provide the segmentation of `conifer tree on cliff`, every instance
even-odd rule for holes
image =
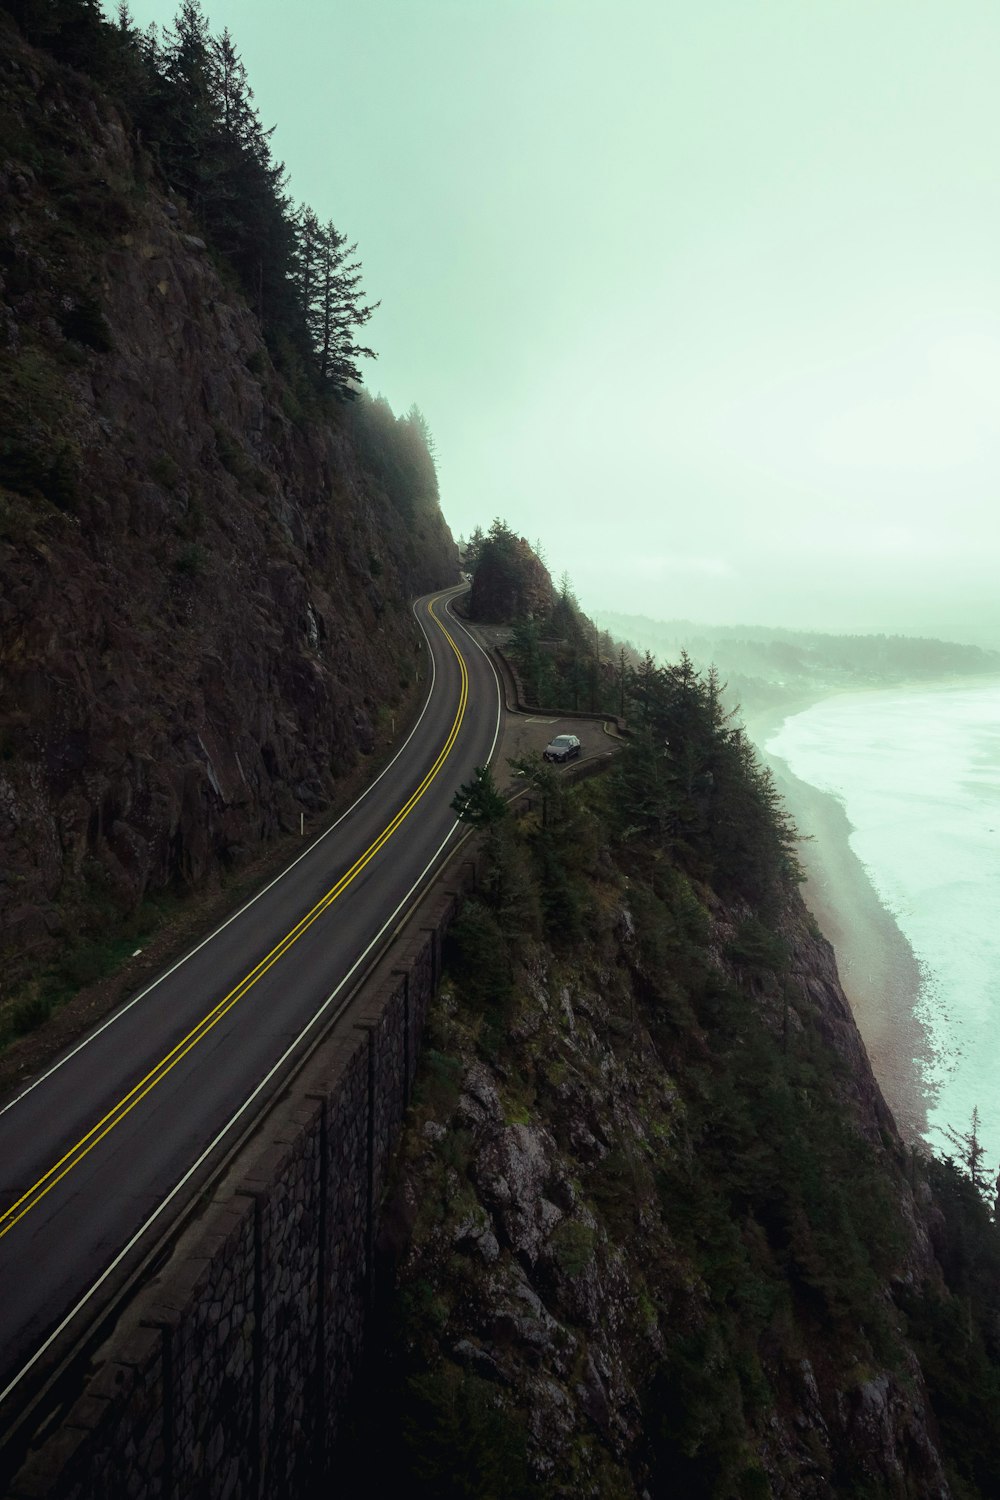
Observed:
[[[410,479],[413,492],[426,500],[436,502],[438,497],[438,486],[434,442],[428,423],[418,406],[414,404],[398,424],[401,451]]]
[[[307,205],[301,205],[295,221],[296,244],[295,255],[295,278],[303,317],[308,325],[311,310],[316,300],[320,261],[323,245],[324,231],[314,210]]]
[[[342,399],[349,399],[362,379],[356,362],[361,358],[376,358],[375,351],[356,342],[356,331],[368,322],[380,303],[366,304],[361,286],[361,263],[355,259],[357,244],[349,244],[332,222],[319,226],[313,215],[300,221],[300,247],[307,235],[309,279],[304,308],[321,381]],[[300,249],[300,270],[303,263]]]
[[[553,599],[552,583],[547,571],[525,539],[519,538],[503,520],[496,517],[488,534],[479,546],[470,598],[470,612],[473,618],[509,622],[522,615],[547,616],[551,611]]]
[[[224,189],[217,197],[213,239],[233,263],[261,321],[290,329],[298,313],[290,280],[293,269],[296,231],[285,186],[285,164],[273,160],[269,143],[275,127],[263,128],[241,58],[227,29],[211,43],[211,86],[218,122],[218,156]]]
[[[322,226],[310,209],[294,216],[286,189],[285,164],[273,160],[270,143],[273,130],[262,126],[242,60],[229,30],[214,38],[200,0],[182,0],[172,24],[161,34],[155,25],[140,34],[126,0],[118,4],[115,22],[104,21],[98,0],[9,0],[4,6],[27,38],[100,79],[124,108],[170,187],[186,201],[213,248],[227,259],[260,321],[273,356],[292,374],[309,367],[314,380],[341,397],[352,396],[360,382],[359,359],[376,357],[357,337],[379,303],[365,303],[356,248],[330,222]]]
[[[161,160],[170,183],[182,193],[198,217],[204,220],[216,194],[217,158],[217,125],[212,95],[211,39],[206,19],[197,0],[183,0],[172,27],[166,31],[166,43],[160,60],[166,88],[163,92],[160,143]]]
[[[3,7],[14,19],[27,39],[50,50],[53,55],[75,67],[98,71],[106,50],[106,30],[98,0],[5,0]]]

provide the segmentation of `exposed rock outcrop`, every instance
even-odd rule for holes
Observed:
[[[905,1156],[839,985],[832,951],[794,900],[780,926],[792,956],[785,983],[761,971],[740,973],[729,956],[746,914],[703,891],[702,960],[685,957],[687,993],[709,996],[709,1010],[687,1012],[683,1035],[649,1001],[649,911],[638,934],[627,881],[612,902],[605,869],[599,919],[572,957],[530,944],[501,1036],[470,992],[451,986],[437,1000],[414,1113],[385,1220],[383,1248],[397,1285],[387,1343],[388,1368],[404,1369],[404,1430],[419,1431],[417,1471],[448,1487],[450,1452],[435,1436],[449,1412],[486,1494],[502,1472],[505,1494],[616,1496],[648,1494],[822,1496],[852,1493],[942,1498],[950,1494],[920,1363],[907,1341],[893,1291],[941,1279],[904,1167]],[[851,1233],[836,1224],[844,1194],[872,1195],[869,1244],[851,1251]],[[792,1101],[803,1112],[801,1141],[784,1134]],[[665,973],[683,973],[679,946]],[[847,1161],[856,1162],[857,1181],[843,1181]]]
[[[304,413],[299,398],[275,372],[253,313],[231,288],[185,206],[159,192],[150,165],[112,108],[81,78],[6,35],[0,61],[3,148],[0,154],[0,740],[0,920],[4,981],[11,984],[85,926],[103,925],[172,882],[191,885],[328,802],[340,776],[374,745],[380,717],[414,691],[419,643],[408,605],[412,594],[453,580],[458,556],[438,509],[419,498],[405,520],[361,455],[350,411]]]

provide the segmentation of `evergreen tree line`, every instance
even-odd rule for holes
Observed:
[[[655,1480],[648,1489],[706,1496],[764,1493],[751,1453],[780,1391],[782,1368],[794,1368],[817,1329],[840,1367],[903,1368],[911,1350],[921,1365],[953,1494],[970,1499],[994,1493],[1000,1457],[1000,1239],[988,1207],[977,1124],[955,1138],[959,1160],[929,1158],[886,1137],[877,1158],[844,1105],[843,1063],[822,1033],[822,1008],[792,973],[784,919],[796,876],[792,831],[746,740],[719,706],[719,683],[684,660],[664,668],[646,657],[629,682],[635,731],[612,773],[577,788],[535,757],[511,763],[530,783],[532,811],[516,820],[487,768],[479,768],[452,801],[457,815],[484,836],[485,870],[449,936],[447,962],[466,1009],[460,1021],[483,1061],[546,1105],[547,1061],[531,1075],[512,1038],[525,1036],[539,971],[548,961],[598,969],[608,881],[623,881],[634,926],[630,979],[637,1009],[605,1018],[626,1049],[641,1021],[684,1103],[683,1150],[673,1141],[648,1163],[615,1140],[605,1160],[582,1171],[582,1192],[612,1241],[656,1238],[661,1217],[672,1246],[664,1286],[655,1284],[665,1262],[651,1260],[650,1301],[671,1307],[644,1394],[645,1461]],[[452,1430],[442,1439],[453,1368],[425,1317],[430,1298],[400,1302],[404,1349],[421,1351],[413,1369],[397,1356],[404,1458],[425,1481],[413,1494],[459,1494]],[[504,1474],[503,1494],[533,1494],[510,1407],[494,1401],[467,1415],[462,1461]],[[936,1262],[926,1275],[900,1274],[911,1229],[897,1190],[905,1176],[924,1205]],[[729,976],[717,966],[706,896],[732,893],[749,912],[725,948]],[[698,1270],[699,1316],[689,1320],[667,1296],[677,1254]],[[843,1493],[868,1493],[864,1455],[847,1448],[841,1455]],[[425,1068],[418,1083],[418,1100],[436,1086]],[[432,1050],[438,1074],[458,1061]],[[538,964],[537,943],[548,944],[553,957]],[[450,1162],[462,1167],[460,1130]]]
[[[96,0],[8,0],[4,7],[28,40],[98,81],[131,121],[139,141],[155,160],[168,187],[186,200],[214,251],[228,265],[260,321],[271,353],[286,375],[341,398],[351,397],[360,381],[359,360],[376,356],[359,338],[379,303],[366,303],[355,245],[331,222],[322,223],[312,208],[292,204],[284,163],[275,160],[270,146],[273,129],[263,126],[239,51],[228,29],[213,37],[199,0],[183,0],[171,27],[137,29],[127,3],[120,4],[114,21],[106,21]]]
[[[359,451],[367,467],[377,476],[386,495],[407,520],[413,520],[420,511],[434,511],[439,499],[434,443],[425,417],[415,403],[405,415],[396,417],[386,399],[381,395],[371,398],[363,391],[350,409],[353,435]]]
[[[624,715],[626,669],[635,653],[615,642],[582,611],[566,572],[555,586],[540,554],[540,545],[518,536],[503,519],[496,518],[486,534],[477,526],[464,546],[465,567],[472,575],[469,611],[472,618],[512,624],[508,651],[517,666],[528,701],[549,707]]]
[[[636,666],[625,669],[625,702],[632,733],[623,750],[615,775],[615,805],[623,838],[638,837],[660,857],[666,855],[697,879],[712,881],[723,895],[737,896],[766,911],[782,900],[784,891],[802,877],[795,851],[798,833],[784,809],[770,771],[763,767],[744,729],[723,701],[724,687],[714,669],[699,674],[685,653],[678,663],[661,667],[648,652]]]
[[[616,612],[608,614],[612,629],[646,641],[662,655],[673,655],[684,645],[696,660],[724,657],[725,662],[748,672],[772,670],[781,674],[818,675],[825,671],[842,671],[866,680],[893,682],[902,678],[996,671],[998,653],[972,645],[925,637],[878,634],[849,634],[797,630],[759,625],[711,626],[682,619],[659,619]]]
[[[686,655],[665,666],[650,655],[622,657],[621,694],[630,732],[610,773],[573,791],[565,777],[535,759],[512,764],[530,781],[533,811],[515,820],[485,767],[458,790],[453,805],[458,816],[483,834],[487,868],[448,940],[451,971],[480,1019],[479,1048],[485,1061],[506,1060],[528,972],[538,971],[531,946],[543,939],[560,958],[576,957],[602,923],[598,896],[612,869],[625,878],[635,931],[634,992],[657,1049],[685,1100],[694,1171],[668,1150],[655,1170],[655,1186],[674,1244],[700,1269],[707,1297],[702,1324],[665,1335],[664,1358],[651,1369],[643,1417],[653,1473],[693,1494],[758,1493],[739,1487],[752,1433],[769,1406],[776,1351],[798,1358],[798,1323],[818,1321],[840,1357],[899,1367],[905,1341],[919,1359],[954,1494],[970,1497],[994,1493],[1000,1449],[1000,1252],[992,1174],[986,1170],[975,1110],[968,1132],[950,1132],[956,1155],[937,1160],[889,1141],[879,1166],[845,1113],[835,1083],[843,1068],[820,1034],[821,1011],[792,973],[784,917],[799,873],[795,834],[770,777],[723,700],[724,687],[714,669],[700,673]],[[598,1166],[584,1186],[594,1211],[615,1234],[635,1232],[639,1215],[620,1153],[611,1152],[608,1172]],[[934,1204],[927,1220],[937,1264],[925,1278],[898,1277],[907,1232],[891,1183],[907,1175],[919,1201]],[[725,948],[733,979],[724,979],[709,954],[710,932],[703,896],[709,889],[748,913]],[[424,1436],[439,1413],[444,1363],[405,1394],[420,1410],[420,1461],[447,1469],[448,1459]],[[552,614],[515,621],[513,647],[526,661],[552,628]],[[509,1463],[512,1447],[491,1406],[493,1427],[473,1422],[488,1464]],[[500,531],[473,538],[472,566],[497,543],[515,553]],[[845,1492],[864,1481],[861,1464],[843,1476]],[[571,639],[582,618],[562,622],[562,640]]]
[[[684,652],[676,664],[663,666],[648,652],[642,657],[599,630],[582,611],[565,574],[556,589],[537,552],[498,517],[486,534],[478,527],[464,546],[465,565],[474,573],[469,606],[473,617],[512,622],[508,647],[529,700],[543,708],[604,712],[627,720],[630,732],[614,778],[614,806],[621,836],[649,841],[699,880],[715,880],[724,893],[738,895],[756,905],[778,896],[788,881],[802,878],[795,852],[796,831],[784,811],[770,772],[761,766],[744,729],[724,703],[725,687],[714,668],[702,675]]]

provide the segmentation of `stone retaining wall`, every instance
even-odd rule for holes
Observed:
[[[507,695],[509,700],[508,707],[519,712],[535,715],[552,715],[613,724],[618,735],[626,735],[630,733],[626,720],[615,714],[575,709],[544,707],[529,702],[518,670],[513,660],[503,650],[500,645],[494,645],[491,649],[501,668],[501,676],[510,690]]]
[[[304,1496],[328,1473],[339,1416],[358,1365],[370,1295],[377,1208],[409,1095],[426,1011],[439,979],[441,945],[464,890],[475,883],[474,863],[469,860],[437,883],[376,969],[345,1017],[300,1072],[286,1101],[272,1111],[235,1161],[200,1216],[181,1236],[167,1265],[135,1298],[96,1360],[97,1370],[59,1428],[30,1455],[8,1491],[12,1497],[95,1500],[99,1497],[199,1497]]]
[[[442,943],[465,892],[476,885],[475,853],[440,877],[335,1027],[233,1162],[198,1218],[181,1234],[166,1266],[136,1296],[94,1361],[97,1369],[57,1430],[38,1444],[7,1491],[12,1500],[243,1500],[310,1495],[329,1473],[339,1420],[360,1362],[372,1281],[377,1211],[412,1085],[427,1009],[440,979]],[[582,780],[608,769],[611,757],[568,766],[567,779]],[[511,808],[517,817],[532,811],[532,796],[521,794]]]

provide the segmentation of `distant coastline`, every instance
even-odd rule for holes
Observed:
[[[907,939],[878,896],[865,869],[849,845],[852,827],[839,799],[797,778],[783,759],[768,754],[764,746],[788,718],[840,693],[821,692],[799,695],[745,717],[746,730],[768,767],[803,840],[799,853],[807,878],[803,888],[804,900],[835,949],[839,974],[879,1083],[904,1138],[915,1144],[926,1133],[928,1100],[922,1066],[930,1057],[929,1041],[916,1013],[922,979],[920,966]],[[920,682],[922,689],[939,684]]]
[[[934,1078],[940,1071],[936,1045],[922,1019],[926,977],[910,942],[882,900],[850,843],[853,830],[841,801],[795,775],[787,762],[765,750],[787,719],[830,700],[891,692],[925,693],[1000,680],[1000,651],[921,637],[849,636],[750,626],[712,627],[681,620],[667,621],[605,613],[597,617],[617,635],[669,662],[685,651],[701,673],[716,665],[724,698],[774,776],[777,788],[803,838],[798,852],[806,876],[803,898],[834,947],[839,974],[882,1091],[905,1138],[914,1143],[927,1138],[929,1118],[939,1103]]]

